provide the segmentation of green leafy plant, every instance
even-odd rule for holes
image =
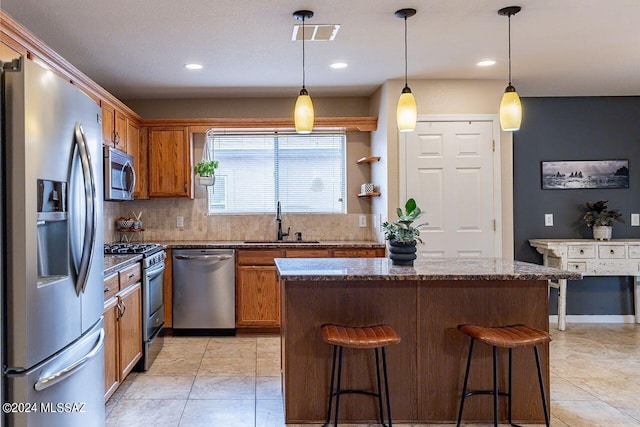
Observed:
[[[624,223],[624,219],[618,209],[609,209],[606,205],[608,201],[606,200],[602,200],[594,203],[590,202],[585,202],[586,211],[583,215],[582,221],[589,227],[598,226],[612,226],[614,220],[619,222]]]
[[[423,242],[419,237],[420,233],[419,228],[429,223],[424,223],[414,226],[412,225],[415,220],[422,216],[425,212],[420,209],[413,198],[409,198],[405,204],[404,211],[400,208],[397,208],[397,214],[399,219],[392,223],[384,222],[382,226],[387,240],[394,240],[401,243],[409,243],[415,241]]]
[[[202,160],[194,166],[194,173],[199,176],[204,177],[213,176],[215,173],[215,169],[218,168],[218,161],[214,160]]]

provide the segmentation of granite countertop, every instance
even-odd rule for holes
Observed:
[[[374,241],[309,241],[297,242],[292,239],[291,241],[284,240],[280,241],[255,240],[239,241],[159,241],[153,242],[164,245],[169,248],[179,249],[184,248],[241,249],[261,249],[284,248],[332,248],[347,247],[370,248],[385,248],[385,244]]]
[[[118,271],[119,270],[141,260],[143,255],[139,254],[126,254],[118,255],[104,254],[104,276],[107,276]]]
[[[524,262],[495,258],[470,258],[416,259],[414,267],[393,266],[388,258],[276,258],[275,262],[280,277],[286,281],[327,281],[374,280],[378,281],[411,280],[517,280],[582,279],[582,274]]]

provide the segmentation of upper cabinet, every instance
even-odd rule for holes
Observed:
[[[118,110],[113,106],[103,100],[101,103],[102,113],[102,130],[103,144],[117,149],[123,151],[127,151],[127,118]]]
[[[188,127],[149,128],[148,163],[148,191],[149,197],[193,197],[193,192],[191,168],[191,144]]]
[[[147,150],[147,140],[143,136],[143,131],[137,123],[128,119],[126,132],[127,140],[127,147],[126,152],[133,156],[134,169],[136,173],[136,178],[134,190],[134,199],[148,199],[148,173]]]

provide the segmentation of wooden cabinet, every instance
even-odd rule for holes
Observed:
[[[127,151],[127,119],[122,112],[118,110],[113,106],[103,100],[101,103],[102,113],[102,132],[103,144],[110,146],[122,151]]]
[[[241,328],[275,328],[280,327],[280,286],[274,260],[275,258],[292,257],[314,258],[325,257],[384,257],[385,253],[384,248],[359,248],[355,247],[335,248],[308,248],[264,249],[238,249],[236,253],[237,266],[236,271],[236,327]]]
[[[192,197],[193,191],[192,187],[191,160],[191,144],[187,127],[170,127],[166,128],[150,128],[149,133],[148,160],[148,179],[149,197]]]
[[[127,129],[126,133],[127,139],[127,153],[133,156],[134,169],[136,173],[136,180],[134,190],[134,199],[148,199],[148,175],[147,142],[143,136],[143,132],[140,126],[132,120],[127,119]]]
[[[142,344],[141,303],[142,299],[141,284],[137,283],[120,292],[118,297],[122,308],[121,314],[118,320],[119,350],[119,374],[122,381],[125,378],[142,356]]]
[[[118,327],[117,310],[118,298],[110,298],[105,302],[104,309],[104,330],[105,336],[104,347],[105,369],[105,401],[110,397],[120,384],[118,365],[118,338],[117,331]]]
[[[141,278],[141,267],[138,262],[104,279],[105,290],[104,319],[105,341],[105,401],[109,398],[142,357],[142,328],[141,305],[142,301]]]
[[[277,272],[275,266],[238,266],[237,291],[237,318],[236,325],[240,327],[280,327],[280,289]]]

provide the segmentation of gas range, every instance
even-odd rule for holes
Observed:
[[[104,253],[108,255],[138,254],[142,254],[143,258],[142,264],[143,268],[147,268],[155,264],[162,262],[166,258],[166,254],[162,245],[151,243],[116,243],[112,244],[104,244]]]

